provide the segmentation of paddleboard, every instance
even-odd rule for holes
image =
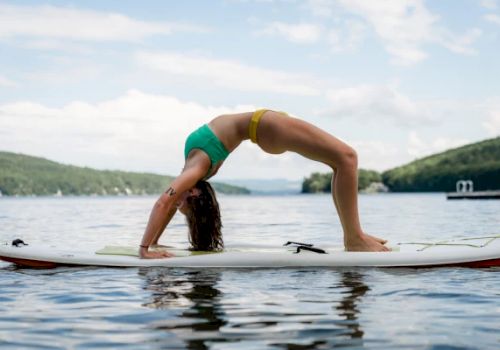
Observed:
[[[49,268],[61,265],[117,267],[152,267],[235,268],[321,267],[431,267],[448,266],[487,267],[500,266],[500,235],[453,239],[434,242],[404,242],[393,244],[387,243],[392,251],[383,253],[369,252],[345,252],[342,247],[307,247],[302,244],[290,244],[286,246],[259,245],[229,246],[222,252],[192,252],[185,249],[165,248],[176,256],[165,259],[140,259],[137,255],[137,247],[110,246],[94,251],[76,248],[63,248],[40,243],[14,246],[9,242],[0,245],[0,259],[22,266]]]

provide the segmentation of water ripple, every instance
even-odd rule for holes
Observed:
[[[336,347],[359,349],[496,349],[499,343],[498,332],[500,325],[500,268],[486,269],[447,268],[441,269],[371,269],[353,268],[329,269],[248,269],[244,270],[137,268],[120,269],[82,268],[59,268],[52,270],[19,269],[3,263],[0,268],[0,349],[107,349],[112,348],[135,349],[328,349]],[[2,240],[8,241],[18,236],[31,242],[49,241],[62,246],[77,243],[90,249],[108,244],[136,244],[143,230],[153,198],[113,199],[86,198],[87,199],[9,199],[0,201]],[[340,224],[334,215],[330,196],[288,196],[284,205],[282,197],[224,197],[220,204],[228,215],[224,218],[225,238],[227,244],[253,243],[261,241],[276,245],[288,240],[320,242],[329,245],[341,243]],[[500,225],[499,203],[449,203],[434,195],[398,195],[394,196],[362,196],[359,203],[369,232],[382,232],[385,237],[395,240],[406,239],[434,239],[442,234],[465,235],[480,231],[491,233]],[[168,231],[169,244],[187,245],[186,228],[183,218],[176,218]],[[462,218],[464,210],[471,214]]]

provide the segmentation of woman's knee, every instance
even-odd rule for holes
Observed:
[[[353,168],[357,168],[358,164],[358,157],[357,153],[355,149],[347,145],[342,148],[342,149],[340,153],[340,160],[338,166],[348,167]]]

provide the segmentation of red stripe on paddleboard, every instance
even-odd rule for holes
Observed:
[[[477,261],[457,263],[443,264],[439,264],[417,265],[412,265],[390,266],[384,266],[390,268],[428,268],[451,267],[460,267],[481,268],[496,267],[500,267],[500,259],[491,259],[487,260]]]
[[[399,266],[392,266],[392,267],[413,268],[424,268],[447,267],[460,267],[481,268],[496,267],[500,267],[500,258],[498,259],[493,259],[478,261],[467,262],[447,264],[429,265]],[[73,264],[61,264],[53,262],[44,261],[27,259],[9,257],[5,257],[1,256],[0,260],[16,264],[16,265],[33,268],[54,268],[60,266],[70,266]],[[390,268],[391,266],[384,266]]]
[[[464,263],[456,264],[459,266],[470,267],[477,268],[492,267],[496,267],[500,266],[500,259],[489,259],[491,260],[477,261]]]
[[[13,263],[20,266],[35,268],[54,268],[58,266],[59,266],[59,264],[52,262],[33,260],[17,258],[7,257],[0,257],[0,261],[1,260],[8,262]]]

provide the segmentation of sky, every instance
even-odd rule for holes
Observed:
[[[440,151],[500,135],[500,0],[448,0],[434,1],[412,0],[312,0],[110,1],[0,1],[0,150],[35,155],[72,165],[176,175],[182,170],[184,141],[190,132],[220,114],[252,111],[260,107],[284,111],[316,125],[353,146],[358,151],[360,167],[382,171]],[[251,142],[244,142],[226,161],[215,179],[265,179],[274,178],[301,179],[315,171],[327,172],[329,168],[294,154],[268,155]]]

